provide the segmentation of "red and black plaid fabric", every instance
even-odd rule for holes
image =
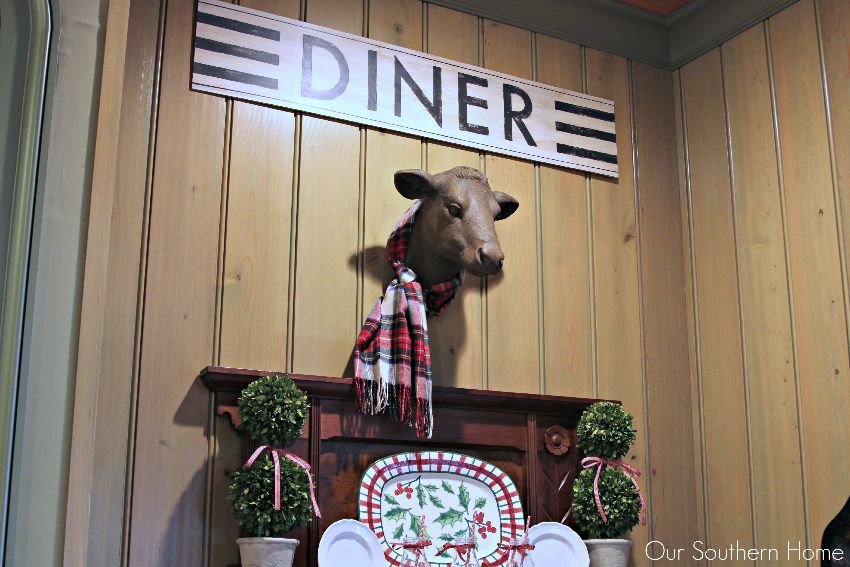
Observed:
[[[415,215],[421,201],[415,201],[398,222],[388,240],[389,262],[397,276],[388,286],[384,296],[378,300],[369,315],[358,337],[354,351],[355,376],[358,410],[371,414],[388,413],[397,420],[415,426],[418,437],[431,437],[433,426],[431,368],[427,321],[427,315],[437,315],[451,302],[462,282],[464,273],[460,272],[450,281],[424,287],[416,279],[416,274],[404,264],[414,223]]]

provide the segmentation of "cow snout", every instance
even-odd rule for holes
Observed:
[[[504,254],[498,246],[490,246],[486,245],[478,248],[478,259],[484,271],[489,274],[493,274],[501,270],[504,260]]]

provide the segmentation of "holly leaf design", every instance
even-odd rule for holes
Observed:
[[[434,521],[442,526],[442,527],[451,526],[463,520],[464,512],[450,508],[441,513]]]
[[[442,488],[447,492],[455,495],[454,491],[451,486],[447,481],[443,480],[442,483]]]
[[[401,520],[405,518],[409,513],[410,509],[400,507],[396,507],[387,511],[383,516],[385,518],[391,520]]]
[[[486,505],[486,498],[483,497],[476,499],[473,509],[483,509]]]
[[[416,488],[416,493],[420,508],[424,508],[426,501],[426,493],[424,489],[421,484]]]
[[[404,531],[404,527],[401,523],[395,530],[393,534],[393,538],[396,540],[400,540],[402,536]]]
[[[421,485],[429,492],[433,493],[434,492],[438,490],[438,488],[436,485],[426,484]]]
[[[468,510],[470,501],[470,496],[468,490],[463,483],[459,486],[458,494],[459,502],[462,507],[466,510]]]
[[[400,505],[396,498],[388,493],[383,495],[387,503],[395,506],[399,506]]]
[[[432,494],[429,494],[429,499],[432,504],[439,509],[444,509],[444,506],[441,501],[438,497]]]
[[[454,533],[453,538],[465,537],[468,534],[469,530],[467,529],[461,529]]]
[[[452,542],[454,538],[455,537],[449,534],[442,534],[439,538],[441,541]]]
[[[424,537],[430,538],[427,532],[427,528],[422,532],[422,522],[420,517],[416,515],[411,515],[410,520],[410,524],[409,529],[415,536],[419,536],[420,533],[423,533]]]

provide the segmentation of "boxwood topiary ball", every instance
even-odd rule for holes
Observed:
[[[281,472],[281,510],[274,510],[274,464],[270,454],[264,454],[249,468],[240,468],[232,474],[227,496],[238,524],[252,537],[278,537],[310,521],[313,513],[309,492],[309,483],[305,471],[282,456],[280,460]]]
[[[621,459],[628,451],[635,439],[632,416],[619,405],[611,402],[597,402],[585,410],[580,419],[577,429],[578,444],[583,455],[590,456],[595,456],[610,460]]]
[[[593,484],[596,472],[595,468],[584,469],[577,478],[573,487],[572,513],[578,527],[587,538],[620,538],[639,522],[641,505],[639,493],[629,477],[619,469],[604,466],[599,481],[599,491],[603,509],[607,517],[607,523],[604,523],[596,505],[593,489]]]
[[[243,426],[254,441],[260,444],[283,448],[290,444],[300,434],[309,411],[309,406],[306,394],[298,388],[288,376],[275,376],[263,377],[253,382],[244,389],[239,400],[239,413]]]

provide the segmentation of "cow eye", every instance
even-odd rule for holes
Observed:
[[[453,217],[458,218],[462,218],[462,210],[461,206],[456,203],[449,203],[447,206],[449,212]]]

